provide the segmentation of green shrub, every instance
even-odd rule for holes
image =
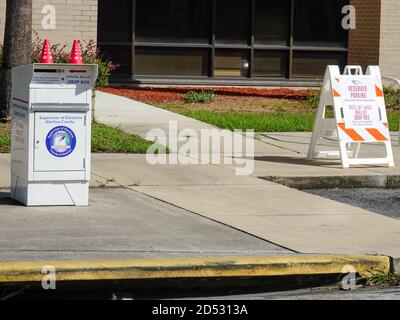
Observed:
[[[85,64],[97,64],[99,67],[99,75],[97,79],[95,87],[96,89],[104,87],[108,85],[109,79],[110,74],[112,70],[118,68],[118,65],[113,64],[110,60],[104,59],[101,55],[94,41],[92,40],[80,44],[81,48],[82,57]],[[70,53],[66,45],[55,44],[51,46],[53,58],[55,63],[68,63],[69,59]],[[44,41],[37,36],[32,45],[32,63],[39,63],[41,55],[43,44]],[[2,69],[2,65],[3,49],[2,45],[0,45],[0,70]]]
[[[10,152],[11,140],[11,136],[10,127],[2,123],[0,123],[0,153],[6,153]]]
[[[94,40],[90,40],[80,44],[82,56],[82,58],[85,64],[97,64],[99,67],[99,74],[96,83],[95,87],[96,89],[104,87],[108,85],[109,79],[110,74],[112,70],[116,69],[118,65],[113,64],[110,60],[104,59],[101,55]],[[69,63],[70,51],[68,50],[66,45],[57,44],[53,44],[51,47],[52,54],[55,63]],[[32,63],[38,63],[40,60],[43,44],[44,41],[37,36],[32,46]]]
[[[385,98],[386,106],[389,109],[400,109],[400,88],[396,88],[392,85],[388,86],[384,86],[384,94]],[[310,94],[307,99],[307,105],[313,109],[317,109],[319,105],[320,96],[320,92],[318,91],[311,91]]]
[[[187,103],[203,103],[205,104],[214,102],[216,97],[215,93],[211,91],[205,91],[201,90],[203,91],[190,91],[183,95],[184,99]]]
[[[400,89],[396,89],[393,85],[388,85],[390,86],[384,86],[384,92],[386,107],[389,109],[399,109],[400,107]]]
[[[320,93],[321,92],[315,90],[311,91],[307,99],[307,104],[310,108],[314,109],[318,109],[320,100]]]

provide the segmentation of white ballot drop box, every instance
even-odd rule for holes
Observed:
[[[91,156],[91,115],[92,93],[98,74],[98,65],[44,64],[32,64],[14,68],[12,72],[12,136],[11,175],[12,181],[11,198],[16,200],[28,206],[83,206],[88,205]]]

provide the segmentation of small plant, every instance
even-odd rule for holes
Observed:
[[[280,105],[275,105],[277,106],[273,106],[275,107],[273,108],[275,112],[282,113],[280,112],[285,112],[285,110],[284,106]]]
[[[132,182],[131,186],[135,186],[133,187],[137,186],[140,186],[143,182],[143,181],[139,179],[137,180],[132,180]]]
[[[97,186],[101,188],[105,188],[111,183],[115,183],[116,181],[116,179],[114,178],[110,179],[102,180],[96,180],[96,183],[99,185]]]
[[[388,85],[390,86],[384,86],[384,92],[386,107],[389,109],[400,109],[400,89],[396,89],[393,85]]]
[[[389,274],[382,272],[378,272],[376,273],[372,273],[369,275],[364,277],[364,281],[365,280],[367,285],[372,286],[386,286],[391,287],[396,286],[400,286],[400,274],[396,274],[390,273]]]
[[[318,109],[319,105],[320,97],[320,92],[318,91],[312,90],[314,91],[310,91],[310,93],[307,99],[307,104],[310,108],[314,109]]]
[[[201,103],[206,104],[214,102],[216,97],[215,93],[211,91],[207,91],[201,90],[203,91],[190,91],[183,95],[184,99],[187,103]]]
[[[10,152],[11,140],[11,136],[10,124],[2,123],[0,121],[0,153],[6,153]]]

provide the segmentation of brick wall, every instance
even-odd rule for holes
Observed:
[[[387,76],[391,76],[400,79],[400,21],[399,17],[400,13],[400,0],[382,0],[382,6],[381,11],[382,19],[380,33],[381,31],[380,54],[380,63],[382,74]]]
[[[351,64],[361,65],[365,68],[369,65],[375,65],[379,64],[380,48],[380,23],[381,19],[380,15],[381,9],[381,0],[351,0],[350,2],[356,9],[357,24],[355,30],[350,30],[349,35],[349,42],[348,63]]]
[[[33,0],[33,29],[37,32],[41,38],[48,38],[51,43],[71,44],[73,39],[86,40],[97,38],[97,14],[98,4],[97,0]],[[43,30],[42,25],[42,20],[45,15],[41,13],[42,9],[44,5],[51,5],[55,7],[56,11],[56,30]],[[0,44],[3,40],[5,12],[5,4],[6,0],[0,0]]]

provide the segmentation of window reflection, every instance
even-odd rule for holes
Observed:
[[[208,57],[209,55],[207,49],[197,49],[175,48],[176,49],[162,48],[136,48],[135,70],[138,75],[162,75],[185,76],[207,76],[207,68],[209,61]]]
[[[293,77],[303,77],[323,78],[327,65],[339,65],[342,71],[346,63],[346,53],[315,52],[294,52],[293,63]]]
[[[217,50],[215,57],[215,66],[214,73],[215,77],[247,77],[249,74],[249,66],[250,68],[249,56],[246,51],[236,50],[227,50]]]
[[[288,61],[288,53],[279,51],[255,51],[254,58],[254,77],[286,77],[287,73]]]

